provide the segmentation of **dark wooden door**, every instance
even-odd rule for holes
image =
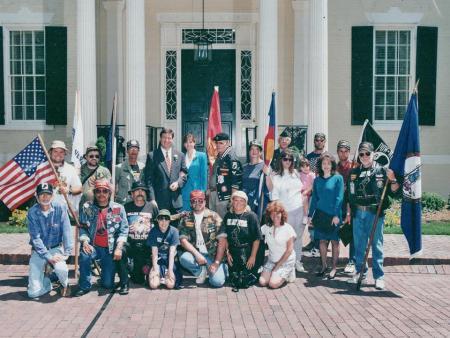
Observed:
[[[210,104],[214,86],[219,86],[219,91],[221,114],[222,127],[223,131],[229,134],[233,143],[235,124],[235,71],[236,65],[235,60],[235,50],[213,50],[212,61],[208,63],[194,63],[194,50],[182,50],[182,76],[181,81],[182,103],[182,127],[183,135],[190,132],[196,136],[198,150],[205,151]]]

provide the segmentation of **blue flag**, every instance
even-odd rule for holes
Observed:
[[[422,209],[421,204],[421,167],[418,116],[418,112],[417,93],[412,93],[409,103],[402,125],[391,162],[390,166],[400,181],[403,193],[401,213],[401,226],[404,234],[408,242],[411,258],[420,255],[422,251],[421,224]]]

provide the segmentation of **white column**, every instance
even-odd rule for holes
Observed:
[[[259,21],[258,50],[257,61],[258,65],[257,82],[257,91],[258,95],[257,102],[257,113],[256,113],[258,128],[258,138],[263,139],[266,132],[268,122],[267,118],[270,106],[272,91],[278,92],[277,79],[278,74],[277,70],[278,64],[278,37],[277,33],[278,23],[278,0],[259,0]]]
[[[117,108],[117,124],[125,124],[124,111],[123,70],[123,40],[122,36],[123,26],[123,15],[124,1],[120,0],[116,1],[103,1],[103,6],[106,11],[106,84],[107,120],[108,122],[112,109],[114,95],[117,91],[118,97]]]
[[[125,111],[126,133],[126,140],[133,138],[138,140],[141,146],[140,151],[142,157],[146,152],[146,111],[145,88],[145,14],[145,4],[144,0],[126,0],[126,26],[127,30],[126,47],[126,96]]]
[[[95,1],[89,0],[77,0],[77,84],[80,94],[80,109],[82,116],[84,135],[84,145],[96,144],[97,136],[97,132],[96,128],[97,122],[96,67],[96,36],[95,13]]]
[[[309,70],[309,0],[297,0],[291,2],[294,10],[294,78],[293,101],[293,123],[295,124],[308,125],[308,92]]]
[[[309,118],[308,141],[310,151],[313,146],[313,138],[315,133],[322,132],[326,134],[328,139],[328,23],[327,0],[311,0],[309,4],[310,22],[309,30],[310,42],[309,48],[310,52],[309,65],[309,91],[308,110]]]

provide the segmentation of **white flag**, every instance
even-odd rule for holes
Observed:
[[[79,94],[76,90],[75,101],[75,107],[73,123],[72,134],[72,151],[71,160],[76,168],[79,169],[83,161],[84,148],[83,135],[83,128],[81,115],[79,107]]]

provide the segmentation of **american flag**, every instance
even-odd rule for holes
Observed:
[[[52,170],[38,137],[36,137],[33,141],[14,157],[13,159],[8,161],[4,166],[0,168],[0,200],[12,211],[32,197],[38,184],[46,182],[55,182],[56,178]]]

